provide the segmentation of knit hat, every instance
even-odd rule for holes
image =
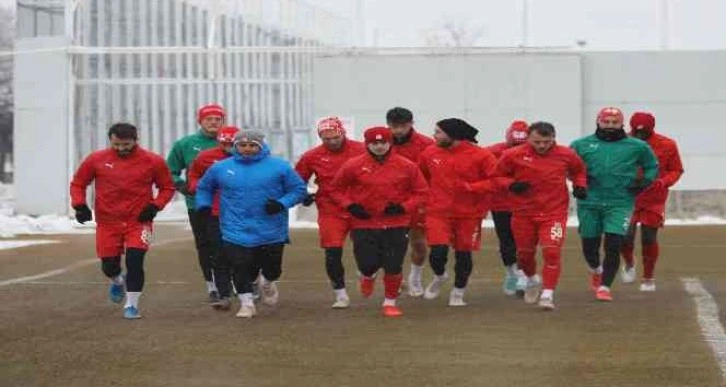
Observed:
[[[365,144],[367,145],[375,142],[382,141],[392,143],[392,134],[390,130],[386,127],[376,126],[378,127],[372,127],[367,129],[364,133]]]
[[[345,129],[342,120],[338,117],[332,116],[325,118],[321,119],[318,123],[317,128],[318,135],[321,135],[323,132],[330,131],[340,135],[345,135]]]
[[[197,120],[199,124],[205,118],[211,116],[216,116],[220,117],[224,119],[226,115],[225,111],[223,107],[217,104],[210,104],[203,106],[198,109]]]
[[[641,128],[646,131],[652,133],[654,132],[655,124],[655,117],[651,113],[645,112],[636,112],[631,116],[630,122],[631,132]]]
[[[237,144],[242,142],[251,143],[255,143],[261,148],[265,142],[265,136],[262,132],[254,130],[243,130],[245,131],[240,131],[235,135],[234,139],[234,143]]]
[[[597,119],[598,122],[608,117],[614,117],[620,121],[620,122],[624,122],[624,116],[622,112],[619,108],[613,107],[606,107],[602,109],[598,112]]]
[[[477,141],[475,137],[478,134],[478,130],[463,120],[458,118],[449,118],[438,121],[436,125],[453,140],[464,140],[476,143]]]
[[[229,126],[224,126],[218,131],[216,139],[220,143],[234,143],[236,134],[241,130],[237,127]]]
[[[527,122],[522,120],[514,120],[510,125],[506,132],[506,142],[511,145],[517,145],[521,144],[525,142],[528,136],[529,132],[529,128]]]

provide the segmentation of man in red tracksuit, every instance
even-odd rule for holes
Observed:
[[[506,295],[522,294],[526,285],[526,278],[517,265],[516,248],[511,226],[512,213],[511,208],[512,194],[505,186],[493,193],[490,198],[490,209],[499,243],[499,253],[506,270],[505,278],[502,287]],[[506,141],[494,144],[487,147],[498,160],[507,149],[526,143],[528,135],[528,124],[521,120],[515,120],[510,125],[505,134]]]
[[[555,128],[548,122],[536,122],[529,127],[528,144],[505,151],[500,160],[497,169],[497,183],[508,188],[512,193],[512,227],[516,244],[519,265],[529,279],[524,299],[526,303],[536,303],[539,295],[539,281],[536,276],[536,263],[535,258],[537,245],[541,245],[544,264],[542,271],[543,290],[539,300],[539,306],[546,310],[554,309],[553,294],[560,276],[561,249],[565,239],[569,200],[569,195],[566,180],[571,178],[574,188],[573,195],[583,200],[586,196],[587,178],[585,164],[575,152],[569,148],[555,144]]]
[[[395,304],[402,281],[402,267],[408,244],[409,229],[412,216],[422,204],[428,189],[426,183],[418,167],[405,158],[392,152],[392,133],[387,127],[372,127],[364,132],[367,153],[353,158],[344,163],[334,178],[332,195],[336,202],[353,216],[351,236],[358,268],[361,274],[359,285],[361,293],[366,298],[373,294],[375,275],[381,267],[384,271],[385,298],[383,304],[383,314],[387,317],[397,317],[403,314]]]
[[[422,151],[434,143],[432,139],[417,132],[413,127],[414,122],[412,112],[406,108],[394,107],[387,112],[386,121],[393,135],[393,148],[396,153],[417,164]],[[409,295],[413,297],[421,297],[424,292],[421,276],[427,252],[427,246],[425,236],[425,216],[423,207],[413,213],[410,231],[411,261],[411,269],[409,275]]]
[[[455,251],[455,283],[449,298],[449,306],[465,306],[463,295],[473,266],[472,251],[480,249],[481,233],[481,223],[488,210],[487,195],[493,192],[494,185],[490,179],[495,171],[497,160],[491,152],[474,144],[477,130],[463,120],[456,118],[449,118],[437,122],[434,136],[437,144],[426,149],[420,156],[419,165],[430,187],[429,197],[426,203],[426,239],[430,249],[429,261],[435,275],[434,280],[426,287],[424,298],[433,299],[439,295],[441,286],[447,280],[446,265],[449,246],[452,245]]]
[[[332,194],[334,188],[332,184],[333,179],[340,168],[347,160],[365,153],[365,144],[347,138],[345,129],[341,120],[337,117],[328,117],[318,123],[317,130],[322,144],[304,153],[295,166],[295,170],[306,183],[315,175],[315,182],[318,187],[316,194],[309,194],[303,203],[306,207],[316,202],[318,213],[318,220],[320,245],[325,251],[325,267],[335,295],[335,301],[332,306],[335,309],[347,308],[351,303],[345,287],[345,276],[342,262],[343,246],[351,226],[351,215],[334,201]]]
[[[220,310],[227,310],[231,307],[230,264],[222,253],[221,242],[221,233],[219,219],[219,191],[214,197],[212,206],[209,215],[203,212],[199,214],[206,219],[201,222],[205,225],[210,248],[211,268],[215,285],[218,290],[219,297],[211,302],[212,308]],[[231,156],[234,149],[234,137],[240,131],[238,127],[226,126],[218,130],[217,137],[218,147],[205,150],[199,153],[188,169],[187,180],[187,191],[194,196],[199,181],[207,170],[215,163]]]
[[[124,319],[139,319],[138,303],[144,284],[143,259],[152,241],[152,222],[157,213],[172,199],[175,189],[170,172],[163,158],[138,146],[138,133],[135,126],[125,123],[116,123],[108,129],[110,148],[93,152],[82,161],[70,184],[70,194],[77,221],[81,223],[92,220],[92,212],[86,203],[86,188],[95,181],[96,243],[97,256],[101,259],[103,273],[110,279],[109,297],[113,303],[120,303],[124,297],[124,281],[126,288],[126,303],[124,309]],[[124,254],[127,272],[123,276],[120,261]],[[154,185],[158,190],[157,197],[152,196]]]
[[[634,281],[636,276],[635,263],[633,258],[635,234],[638,222],[641,226],[641,235],[643,266],[643,278],[640,287],[640,291],[655,291],[654,272],[655,265],[659,255],[659,247],[657,239],[657,233],[659,228],[663,227],[665,219],[665,210],[669,189],[677,183],[684,171],[676,142],[668,137],[655,133],[655,118],[652,114],[645,112],[635,112],[630,121],[631,130],[630,135],[647,142],[650,146],[658,159],[659,171],[657,179],[644,191],[636,197],[635,208],[625,242],[621,252],[625,262],[621,277],[625,283]]]

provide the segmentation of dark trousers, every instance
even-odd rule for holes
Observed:
[[[229,297],[231,293],[231,279],[233,275],[230,262],[224,253],[222,246],[221,232],[219,218],[215,216],[210,216],[206,221],[208,239],[210,242],[211,261],[210,262],[215,283],[220,297]]]
[[[213,247],[210,241],[207,226],[207,217],[204,216],[195,211],[192,210],[188,211],[189,221],[192,229],[200,267],[205,280],[205,281],[209,282],[213,280],[212,271],[212,251]]]
[[[496,234],[499,241],[499,251],[502,262],[506,267],[516,263],[516,246],[511,226],[512,214],[511,212],[501,211],[492,211],[492,217],[495,227]]]
[[[257,278],[261,270],[265,279],[269,281],[275,281],[279,279],[282,271],[282,259],[284,248],[284,244],[274,244],[252,247],[246,247],[223,241],[223,254],[230,263],[234,276],[234,284],[239,294],[253,293],[253,283]],[[225,280],[218,277],[218,284]],[[229,277],[227,277],[225,282],[229,283]]]
[[[142,292],[145,280],[144,261],[146,250],[130,248],[125,253],[126,274],[125,279],[126,290],[130,292]],[[121,257],[117,256],[115,257],[103,257],[101,261],[103,273],[109,278],[115,278],[122,272],[121,263]]]
[[[603,268],[602,279],[602,284],[607,287],[611,286],[619,269],[620,261],[620,253],[625,237],[617,234],[605,233],[604,240],[604,259],[602,263]],[[601,236],[594,238],[582,238],[582,250],[588,265],[592,269],[597,269],[600,265],[600,249],[602,242]]]
[[[385,274],[389,274],[396,275],[402,273],[402,264],[408,248],[409,238],[409,228],[405,227],[398,228],[378,229],[356,229],[351,231],[351,238],[353,242],[354,253],[359,271],[365,276],[369,277],[375,274],[380,268],[384,269]]]

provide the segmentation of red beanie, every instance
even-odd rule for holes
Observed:
[[[636,112],[631,116],[630,122],[631,132],[641,127],[645,130],[649,132],[654,132],[655,124],[655,117],[651,113],[645,112]]]
[[[225,111],[223,107],[217,104],[209,104],[202,107],[198,111],[197,120],[199,124],[205,118],[211,116],[217,116],[223,119],[225,118]]]
[[[216,139],[220,143],[225,143],[229,144],[234,143],[235,136],[240,130],[239,128],[232,126],[225,126],[218,130]]]
[[[514,120],[510,125],[506,132],[506,142],[511,145],[517,145],[521,144],[525,142],[528,136],[529,132],[529,128],[527,122],[522,120]]]
[[[620,122],[624,122],[624,116],[622,112],[619,108],[613,107],[606,107],[602,109],[598,113],[597,117],[597,121],[600,121],[607,117],[614,117],[620,121]]]
[[[331,131],[337,134],[344,136],[346,132],[342,120],[338,117],[332,116],[320,120],[317,126],[317,131],[319,136],[326,131]]]
[[[379,141],[383,141],[385,142],[392,143],[392,134],[389,128],[385,127],[378,126],[376,127],[372,127],[367,129],[364,133],[365,145]]]

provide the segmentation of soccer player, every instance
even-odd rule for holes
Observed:
[[[418,164],[419,156],[423,150],[434,143],[432,139],[417,132],[414,128],[414,119],[411,111],[402,107],[394,107],[387,112],[386,117],[387,124],[393,134],[393,146],[395,153],[406,158],[415,164]],[[427,246],[425,236],[425,216],[423,206],[412,213],[411,218],[412,222],[410,226],[411,267],[408,280],[409,284],[409,295],[413,297],[421,297],[424,293],[422,282],[422,273],[427,253]]]
[[[294,168],[306,183],[314,176],[318,191],[314,194],[308,194],[302,205],[308,206],[315,202],[318,210],[318,219],[320,246],[325,250],[325,268],[333,289],[335,300],[332,306],[335,309],[347,308],[350,304],[350,299],[345,287],[345,281],[344,268],[342,262],[343,246],[351,226],[351,215],[334,201],[332,195],[333,188],[332,181],[338,171],[345,161],[365,153],[365,144],[346,138],[346,131],[342,122],[338,117],[328,117],[318,122],[317,131],[322,144],[304,153]]]
[[[635,204],[635,209],[622,251],[625,264],[621,273],[621,277],[625,283],[633,282],[636,276],[635,263],[633,257],[635,235],[638,223],[640,225],[643,267],[642,281],[640,287],[640,291],[655,291],[654,268],[659,255],[659,247],[657,239],[658,228],[663,227],[665,219],[665,207],[668,196],[669,188],[676,184],[684,172],[676,142],[669,138],[655,132],[655,118],[652,114],[645,112],[637,112],[632,115],[630,122],[631,131],[630,135],[647,142],[654,152],[658,160],[659,168],[658,178],[644,191],[637,196]]]
[[[230,266],[229,261],[221,252],[221,233],[219,221],[219,192],[215,192],[210,217],[201,221],[206,225],[207,237],[209,244],[213,277],[219,296],[211,305],[215,309],[228,311],[231,305],[230,296],[231,292],[230,277]],[[233,152],[235,135],[239,132],[239,127],[225,126],[218,131],[217,140],[219,146],[200,152],[189,168],[188,177],[188,192],[194,196],[199,181],[207,170],[215,163],[231,156]]]
[[[177,191],[185,196],[189,220],[193,233],[200,267],[206,284],[210,304],[216,304],[219,299],[219,294],[214,282],[212,272],[212,248],[208,237],[207,228],[203,217],[194,210],[194,196],[188,190],[188,185],[186,179],[189,167],[200,152],[217,146],[216,137],[219,129],[224,125],[225,111],[219,104],[211,104],[200,107],[196,116],[201,129],[197,132],[183,137],[175,142],[167,158],[167,163],[171,171]]]
[[[358,269],[361,274],[359,281],[359,289],[362,295],[367,298],[373,294],[376,274],[383,267],[385,298],[383,304],[383,314],[387,317],[397,317],[403,315],[396,303],[402,280],[402,267],[409,241],[409,229],[412,217],[420,206],[427,191],[427,185],[418,167],[407,159],[392,152],[392,133],[387,127],[373,127],[366,130],[364,134],[367,153],[353,158],[344,163],[338,172],[333,182],[333,197],[341,207],[346,209],[353,216],[351,236]]]
[[[491,152],[474,144],[478,130],[463,120],[456,118],[447,118],[436,123],[434,138],[437,144],[426,149],[420,156],[419,165],[430,187],[430,191],[426,204],[426,239],[430,249],[429,261],[435,276],[425,291],[424,297],[429,300],[438,297],[441,287],[448,277],[446,270],[447,257],[450,245],[455,249],[455,283],[449,297],[449,306],[466,306],[463,297],[473,265],[471,252],[480,249],[482,219],[486,216],[488,201],[486,196],[495,190],[491,179],[495,171],[497,160]]]
[[[606,107],[598,112],[596,133],[574,141],[571,146],[586,164],[588,175],[588,193],[586,199],[578,199],[577,213],[583,252],[590,271],[590,285],[599,301],[612,301],[611,285],[618,271],[622,246],[628,230],[636,196],[645,189],[656,179],[658,172],[657,160],[651,149],[645,142],[627,136],[624,130],[624,117],[620,109],[612,107]],[[600,250],[603,232],[605,257],[601,264]],[[638,169],[643,171],[643,178],[638,178]]]
[[[141,318],[138,303],[144,284],[144,257],[152,241],[153,227],[152,222],[158,212],[170,201],[174,194],[174,186],[169,170],[162,157],[140,147],[137,142],[138,132],[136,127],[127,123],[116,123],[108,129],[110,148],[93,152],[84,159],[76,171],[70,184],[70,193],[76,220],[81,223],[92,220],[92,213],[86,202],[86,188],[95,181],[96,247],[97,256],[101,259],[101,270],[110,280],[109,297],[113,303],[121,303],[126,295],[123,317],[127,319]],[[126,276],[122,274],[121,255],[125,255]],[[158,195],[153,196],[153,187],[158,190]]]
[[[527,281],[522,271],[518,270],[516,248],[511,226],[512,213],[511,208],[512,194],[505,186],[493,193],[490,199],[490,208],[496,234],[499,241],[499,253],[506,272],[502,287],[505,294],[512,295],[524,291]],[[504,142],[497,143],[487,147],[498,160],[504,151],[527,142],[528,134],[528,124],[521,120],[514,120],[507,129]]]
[[[231,157],[216,163],[208,169],[197,186],[195,209],[206,217],[210,216],[215,192],[220,191],[220,226],[223,244],[223,254],[232,262],[234,286],[237,290],[241,305],[236,317],[250,318],[256,315],[252,284],[257,278],[261,270],[261,303],[271,306],[277,305],[279,295],[276,282],[281,276],[284,245],[289,242],[288,209],[303,201],[306,195],[306,185],[287,161],[270,155],[270,149],[264,140],[264,134],[257,131],[239,131],[235,137],[235,154]]]
[[[587,179],[585,165],[573,150],[555,143],[555,126],[546,122],[536,122],[530,126],[526,145],[510,149],[504,152],[497,165],[497,183],[506,186],[511,193],[512,224],[519,266],[521,267],[528,279],[524,300],[532,305],[539,298],[539,306],[546,310],[554,309],[554,294],[561,272],[561,249],[565,239],[569,200],[569,195],[566,180],[571,179],[573,183],[573,196],[584,200],[587,196]],[[539,280],[536,276],[536,251],[538,244],[541,248],[544,264],[542,270],[543,291],[539,296]]]

